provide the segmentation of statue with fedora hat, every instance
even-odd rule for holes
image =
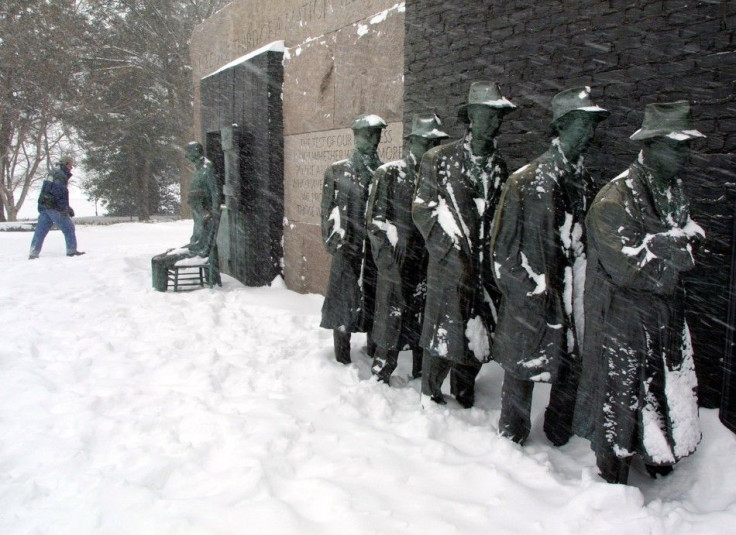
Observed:
[[[422,159],[418,187],[412,208],[414,222],[424,238],[429,256],[427,294],[420,344],[424,350],[422,377],[422,394],[438,404],[446,403],[440,387],[451,371],[451,392],[463,407],[472,407],[475,397],[475,379],[483,364],[492,359],[492,338],[499,295],[492,276],[492,261],[489,248],[492,223],[497,203],[508,174],[505,162],[497,149],[496,138],[504,116],[516,108],[502,93],[495,82],[481,81],[470,84],[467,102],[459,108],[458,117],[469,126],[461,140],[429,150]]]
[[[377,151],[383,129],[388,125],[378,115],[368,114],[356,117],[351,126],[354,136],[354,150],[350,158],[332,164],[325,170],[321,206],[321,231],[326,250],[332,257],[329,282],[322,310],[321,327],[333,330],[334,347],[336,360],[344,364],[351,363],[350,348],[351,332],[368,332],[368,355],[372,358],[376,349],[371,336],[375,298],[376,269],[366,228],[366,213],[373,176],[381,164]]]
[[[411,133],[404,137],[410,141],[409,151],[404,159],[387,163],[378,168],[375,174],[368,210],[367,220],[372,253],[378,272],[372,339],[377,346],[371,371],[379,380],[388,384],[391,375],[397,366],[399,350],[410,349],[413,354],[412,377],[421,376],[422,350],[419,343],[426,292],[427,257],[424,240],[412,220],[411,208],[416,188],[420,161],[425,153],[450,136],[441,130],[441,121],[433,112],[413,115]]]
[[[575,361],[579,361],[583,330],[583,295],[586,258],[584,218],[594,193],[592,180],[583,165],[584,154],[593,138],[596,126],[610,114],[591,100],[589,87],[576,87],[559,93],[552,98],[552,129],[554,137],[548,150],[509,178],[496,213],[492,245],[495,279],[502,295],[495,338],[495,359],[504,369],[499,433],[521,444],[528,436],[531,426],[530,416],[533,387],[536,382],[552,383],[550,399],[545,415],[544,432],[554,445],[567,443],[571,435],[577,385]]]
[[[630,137],[644,144],[634,164],[600,190],[592,204],[586,219],[588,238],[588,264],[585,295],[585,333],[583,364],[574,422],[576,433],[589,439],[602,477],[609,482],[626,484],[632,456],[641,456],[650,475],[655,477],[669,473],[676,462],[694,451],[700,439],[692,345],[684,313],[684,291],[680,274],[694,267],[693,248],[704,233],[691,217],[680,173],[687,160],[691,141],[704,136],[694,128],[688,101],[646,105],[642,127]]]
[[[196,168],[190,187],[187,201],[192,213],[193,223],[193,232],[188,244],[167,251],[152,258],[152,285],[155,290],[165,292],[168,286],[167,269],[186,259],[208,259],[212,266],[207,275],[210,286],[215,284],[222,285],[219,267],[219,261],[216,240],[220,219],[221,194],[212,162],[205,157],[203,144],[193,140],[185,146],[185,156]]]

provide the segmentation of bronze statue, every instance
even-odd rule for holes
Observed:
[[[693,127],[689,104],[685,101],[646,105],[643,125],[630,139],[643,141],[643,149],[628,170],[605,186],[592,203],[586,221],[588,236],[588,266],[585,293],[585,334],[582,371],[575,415],[575,433],[590,439],[602,477],[611,483],[626,483],[632,457],[640,454],[651,477],[668,474],[678,460],[694,451],[700,439],[692,347],[684,312],[684,291],[680,274],[694,267],[693,247],[704,232],[691,218],[680,172],[688,157],[691,140],[704,136]]]
[[[389,385],[389,378],[397,366],[398,352],[404,349],[412,349],[413,357],[412,377],[421,376],[422,350],[419,344],[427,285],[426,280],[427,258],[424,240],[412,220],[411,207],[416,189],[420,161],[425,153],[449,136],[440,130],[441,122],[434,113],[414,114],[411,134],[405,136],[410,142],[410,147],[405,159],[384,164],[375,172],[367,218],[372,253],[378,272],[375,312],[372,335],[376,348],[371,372],[381,381]]]
[[[194,225],[192,235],[189,243],[179,248],[171,249],[164,253],[152,258],[152,277],[154,290],[167,291],[167,269],[188,258],[199,257],[213,263],[213,267],[210,271],[212,279],[207,281],[211,284],[221,284],[216,243],[216,238],[220,217],[220,193],[212,163],[205,158],[202,144],[198,142],[190,142],[186,147],[186,158],[194,164],[195,170],[188,197],[188,204],[192,212]]]
[[[502,295],[496,331],[494,357],[505,370],[502,392],[502,403],[499,432],[520,444],[526,440],[531,428],[530,413],[534,382],[552,382],[550,401],[545,415],[544,432],[555,445],[565,444],[572,434],[572,423],[577,385],[574,362],[579,360],[583,329],[583,295],[586,257],[585,246],[584,218],[593,194],[593,184],[583,165],[583,156],[594,135],[595,127],[610,113],[591,102],[589,87],[578,87],[561,92],[552,99],[552,128],[555,134],[549,150],[513,174],[507,182],[496,215],[492,245],[495,278]]]
[[[355,146],[352,156],[348,159],[332,163],[325,172],[321,206],[321,227],[323,240],[327,251],[332,257],[329,283],[322,310],[321,327],[333,330],[334,348],[337,361],[347,365],[351,362],[350,351],[351,332],[368,332],[368,355],[372,358],[376,349],[371,337],[375,296],[376,270],[366,230],[366,213],[370,189],[376,169],[382,164],[377,153],[382,131],[388,125],[378,115],[361,115],[352,122]]]
[[[475,379],[483,364],[492,358],[492,335],[495,324],[495,309],[499,295],[491,274],[492,264],[489,248],[491,225],[501,190],[508,176],[506,164],[496,147],[496,136],[504,116],[517,107],[501,95],[498,85],[492,82],[476,82],[471,85],[467,102],[459,110],[458,117],[470,125],[461,140],[432,149],[426,153],[421,162],[419,182],[412,209],[414,221],[425,240],[429,256],[427,294],[421,340],[424,351],[422,375],[422,393],[438,404],[446,403],[440,387],[451,369],[451,392],[464,408],[474,405]]]

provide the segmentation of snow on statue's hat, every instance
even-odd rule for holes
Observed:
[[[685,100],[667,103],[654,103],[646,105],[642,127],[629,138],[635,140],[642,140],[657,137],[665,137],[679,141],[684,141],[695,138],[707,137],[694,128],[689,103]]]
[[[461,105],[458,109],[458,118],[465,123],[469,123],[469,118],[467,112],[468,107],[478,105],[494,108],[505,114],[516,109],[515,105],[502,95],[498,83],[487,81],[478,81],[471,84],[469,91],[467,103]]]
[[[382,129],[387,127],[387,123],[383,119],[377,115],[371,114],[367,114],[356,117],[353,121],[351,127],[354,131],[367,128],[378,128]]]
[[[437,115],[433,113],[421,113],[413,115],[412,124],[412,131],[407,135],[403,137],[408,138],[412,136],[417,136],[429,139],[448,138],[450,135],[438,129],[441,125],[441,121]]]
[[[68,153],[63,153],[58,162],[60,164],[67,165],[69,164],[74,165],[75,163],[74,157],[72,154]]]
[[[559,119],[568,113],[575,111],[582,111],[596,115],[600,121],[611,115],[609,111],[601,107],[594,104],[590,98],[591,88],[587,86],[568,89],[561,92],[554,96],[551,103],[553,115],[552,122],[554,124]]]

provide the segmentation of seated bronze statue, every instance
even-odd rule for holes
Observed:
[[[194,163],[196,171],[190,187],[188,198],[188,204],[192,212],[194,224],[193,232],[189,243],[178,248],[174,248],[152,258],[152,281],[154,289],[166,292],[168,284],[168,271],[176,266],[182,267],[206,264],[209,269],[206,270],[207,281],[211,287],[215,284],[221,285],[216,240],[220,217],[220,194],[212,163],[204,157],[203,146],[198,142],[190,142],[186,148],[186,158]]]

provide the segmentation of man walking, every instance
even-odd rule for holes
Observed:
[[[58,167],[54,169],[47,180],[43,183],[38,202],[39,216],[32,240],[30,250],[29,259],[35,259],[39,257],[45,238],[54,224],[62,231],[66,244],[66,255],[71,257],[86,254],[77,250],[77,242],[75,232],[75,226],[71,218],[75,215],[73,210],[69,205],[68,183],[72,175],[71,171],[74,165],[73,157],[67,154],[62,156],[58,163]]]

